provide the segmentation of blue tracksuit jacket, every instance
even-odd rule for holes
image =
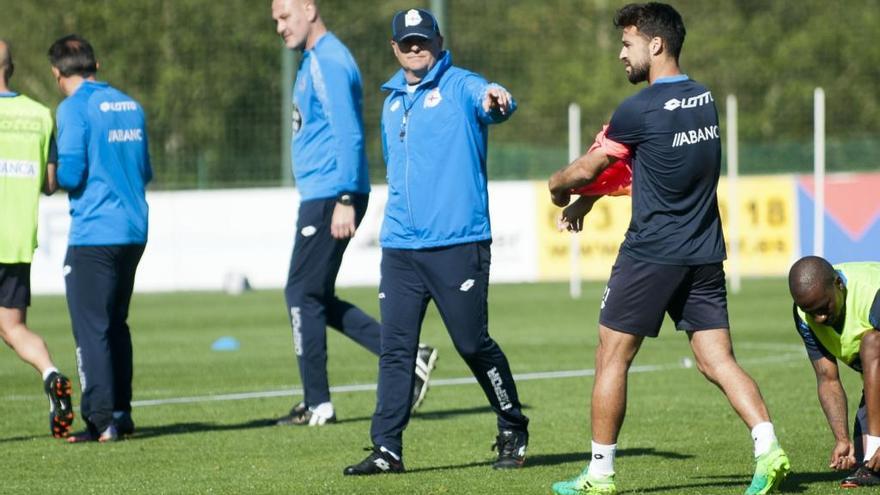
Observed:
[[[387,168],[388,194],[384,220],[380,235],[380,243],[383,248],[422,249],[491,239],[486,169],[488,125],[506,120],[516,108],[515,102],[507,115],[483,110],[482,103],[490,84],[478,74],[453,66],[450,52],[444,51],[433,68],[422,80],[414,93],[409,93],[402,68],[382,88],[390,92],[384,103],[382,121],[383,152]]]
[[[351,54],[338,38],[328,32],[320,38],[312,49],[304,51],[300,64],[294,89],[294,97],[292,154],[293,170],[297,188],[303,201],[335,197],[341,192],[368,193],[370,188],[364,141],[362,113],[362,85],[359,70]]]
[[[145,186],[152,178],[144,111],[135,100],[104,82],[86,81],[59,105],[56,116],[58,131],[57,145],[59,158],[58,181],[60,186],[68,191],[72,219],[69,240],[71,246],[133,244],[146,244],[148,231],[148,208],[145,198]]]

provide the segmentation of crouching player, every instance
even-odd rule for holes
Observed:
[[[847,470],[859,466],[855,472],[840,482],[842,488],[850,488],[880,485],[880,377],[880,271],[880,263],[874,262],[831,264],[821,257],[807,256],[797,261],[789,271],[789,287],[794,302],[793,315],[798,333],[802,338],[816,375],[818,398],[836,442],[830,456],[830,469]],[[840,379],[838,360],[862,375],[864,380],[862,398],[856,414],[852,441],[847,426],[847,397]]]

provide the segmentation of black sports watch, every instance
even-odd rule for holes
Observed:
[[[345,192],[341,192],[337,197],[336,202],[341,205],[348,206],[353,206],[353,197],[351,193]]]

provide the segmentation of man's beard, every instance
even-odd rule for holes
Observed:
[[[630,65],[630,72],[626,74],[629,82],[633,84],[638,84],[648,80],[649,73],[650,67],[648,64],[645,64],[640,66]]]

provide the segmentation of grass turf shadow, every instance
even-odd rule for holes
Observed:
[[[589,457],[589,452],[571,452],[573,453],[543,454],[528,456],[523,467],[525,469],[542,466],[550,466],[575,462],[585,462]],[[671,459],[686,460],[695,457],[691,455],[659,450],[652,448],[633,448],[631,449],[622,449],[617,452],[617,456],[656,456]],[[495,460],[488,460],[459,464],[423,467],[406,470],[411,473],[448,470],[487,466],[492,464]]]
[[[810,485],[821,483],[828,483],[828,491],[832,491],[838,486],[839,482],[846,475],[840,472],[825,471],[821,472],[791,472],[779,488],[779,493],[801,493],[807,491]],[[701,476],[690,477],[692,479],[701,480],[717,480],[698,483],[657,486],[640,489],[631,493],[644,493],[667,492],[673,493],[685,489],[694,489],[715,487],[719,488],[728,487],[746,487],[750,481],[750,477],[737,474],[729,475]],[[624,494],[630,491],[624,490],[617,493]]]

